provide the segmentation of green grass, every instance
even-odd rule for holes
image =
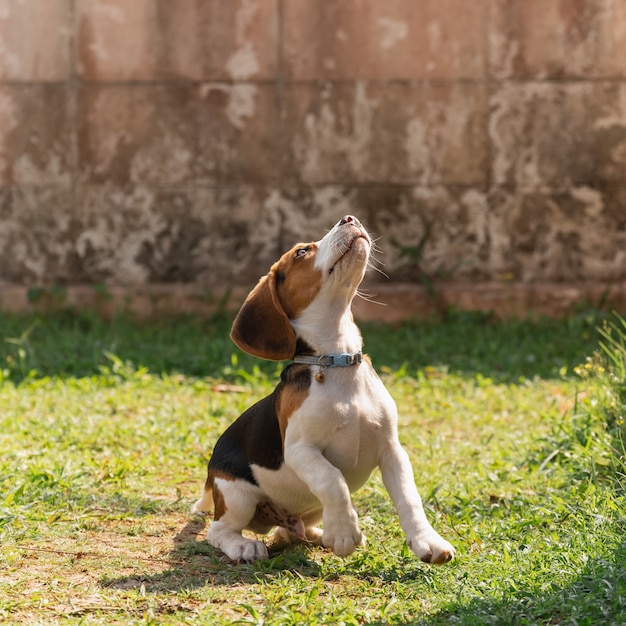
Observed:
[[[62,313],[45,317],[0,315],[0,623],[125,624],[599,624],[626,624],[626,506],[623,437],[626,396],[625,330],[618,320],[607,326],[598,315],[584,312],[566,321],[524,321],[498,325],[485,315],[452,314],[444,321],[362,326],[366,347],[400,408],[400,437],[410,455],[427,512],[437,529],[457,547],[457,560],[440,568],[421,564],[408,552],[378,471],[354,498],[369,545],[343,560],[322,549],[301,545],[272,553],[269,562],[235,566],[206,544],[204,521],[187,513],[202,487],[207,459],[216,437],[245,407],[271,390],[281,366],[239,354],[228,339],[228,319],[177,318],[143,324],[123,316],[106,323],[88,314]]]

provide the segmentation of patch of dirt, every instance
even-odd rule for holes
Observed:
[[[57,617],[93,613],[119,613],[123,614],[170,613],[177,611],[196,611],[208,601],[180,591],[225,583],[224,574],[228,574],[229,566],[222,556],[204,541],[205,520],[198,516],[192,518],[175,513],[166,516],[158,515],[143,518],[103,519],[95,529],[84,530],[73,536],[60,536],[51,541],[15,545],[10,548],[14,558],[0,580],[3,589],[9,590],[4,612],[0,611],[0,622],[4,616],[13,621],[35,621]]]

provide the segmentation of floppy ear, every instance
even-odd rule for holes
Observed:
[[[251,355],[270,360],[278,361],[292,358],[296,349],[296,336],[287,316],[277,298],[274,283],[275,279],[274,272],[270,273],[262,278],[245,300],[234,321],[230,334],[231,338],[238,347]]]

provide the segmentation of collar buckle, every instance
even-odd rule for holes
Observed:
[[[324,365],[327,367],[348,367],[362,363],[362,353],[358,352],[359,353],[347,353],[331,354],[321,357],[320,358],[320,365]],[[322,363],[322,359],[328,359],[328,362]]]
[[[317,365],[323,369],[335,367],[349,367],[358,365],[362,362],[363,356],[361,351],[356,353],[334,353],[318,356],[297,355],[292,359],[296,363],[300,363],[313,365]]]

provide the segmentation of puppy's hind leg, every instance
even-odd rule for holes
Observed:
[[[258,489],[246,481],[242,480],[228,480],[215,478],[213,488],[213,498],[215,502],[215,508],[214,521],[210,524],[207,535],[208,542],[213,546],[219,549],[230,559],[238,563],[243,562],[249,562],[268,558],[268,552],[264,543],[260,541],[243,537],[242,532],[245,528],[249,527],[254,517],[260,497]]]
[[[195,514],[203,514],[213,510],[214,505],[213,498],[212,490],[212,486],[207,483],[204,491],[202,496],[194,503],[192,507],[191,512]]]

